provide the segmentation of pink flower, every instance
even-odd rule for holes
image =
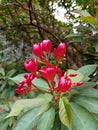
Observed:
[[[50,64],[46,65],[48,66],[43,66],[39,71],[42,76],[43,77],[48,80],[53,81],[56,74],[56,67],[54,65]]]
[[[30,59],[26,61],[25,60],[24,67],[28,72],[33,72],[35,74],[37,70],[38,66],[38,63],[36,59]]]
[[[53,57],[55,57],[57,59],[62,58],[60,57],[64,56],[65,53],[66,55],[66,47],[65,43],[60,43],[58,47],[56,48],[58,49],[54,48]]]
[[[32,51],[37,57],[42,58],[42,56],[43,52],[42,47],[40,43],[36,44],[34,44],[32,48]]]
[[[57,91],[61,92],[65,92],[70,90],[72,85],[72,82],[70,78],[63,76],[59,79],[57,90]]]
[[[43,51],[47,53],[49,53],[51,51],[52,47],[52,42],[49,40],[43,40],[41,44],[42,48]]]

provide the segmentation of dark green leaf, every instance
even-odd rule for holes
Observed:
[[[14,75],[16,71],[17,70],[13,69],[9,71],[8,70],[7,76],[9,77],[13,76],[13,73]]]
[[[68,130],[68,129],[65,125],[61,124],[61,130]]]
[[[83,37],[83,34],[70,34],[65,37],[67,38],[72,38]]]
[[[76,104],[71,102],[72,114],[72,120],[73,124],[72,127],[73,125],[73,130],[98,130],[98,123],[96,119],[92,116],[92,114],[85,109]]]

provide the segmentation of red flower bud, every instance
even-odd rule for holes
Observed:
[[[34,44],[32,48],[32,51],[37,57],[42,58],[43,51],[41,45],[42,44]]]
[[[42,50],[46,52],[47,53],[49,53],[50,52],[52,48],[52,44],[50,40],[43,40],[41,44],[42,48]]]
[[[2,106],[1,108],[0,106],[0,113],[3,109]]]
[[[24,94],[28,89],[29,88],[25,87],[20,89],[18,88],[16,89],[16,93],[19,94]]]
[[[63,76],[59,79],[57,91],[61,92],[65,92],[70,90],[71,88],[72,82],[70,78]]]
[[[56,74],[56,67],[54,65],[48,64],[47,66],[43,66],[39,71],[42,76],[43,77],[48,80],[53,81]]]
[[[25,82],[26,81],[20,81],[18,85],[19,90],[20,89],[24,86]]]
[[[24,67],[28,72],[33,72],[35,74],[37,70],[38,66],[38,63],[36,59],[30,59],[26,61],[25,60]]]
[[[76,77],[77,75],[77,73],[73,73],[68,76],[72,77]]]
[[[74,86],[79,86],[83,85],[83,84],[82,80],[81,82],[78,82],[74,83]]]
[[[33,73],[31,73],[23,76],[26,78],[25,82],[29,88],[30,86],[31,88],[32,83],[32,79],[33,80],[35,76],[34,77]]]
[[[58,47],[56,48],[58,49],[54,48],[53,56],[57,59],[61,58],[63,55],[64,57],[64,55],[66,52],[66,47],[65,43],[60,43]]]

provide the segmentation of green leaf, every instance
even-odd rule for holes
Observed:
[[[72,127],[73,125],[73,130],[98,130],[98,123],[96,119],[92,116],[92,114],[85,109],[76,104],[71,102],[72,116],[72,120],[73,124]]]
[[[49,109],[50,105],[48,102],[47,104],[45,104],[41,106],[39,111],[38,114],[38,115],[42,115],[41,114]]]
[[[84,22],[89,23],[93,25],[97,25],[97,23],[96,19],[92,16],[83,16],[85,17],[80,17],[80,21],[81,20]]]
[[[93,115],[98,122],[98,114],[93,114]]]
[[[10,77],[14,74],[15,74],[16,70],[15,69],[11,69],[13,70],[8,71],[7,76]]]
[[[31,110],[26,112],[27,113],[24,113],[22,117],[19,119],[17,123],[13,129],[14,130],[30,130],[36,126],[38,122],[41,115],[38,115],[39,108],[35,108]]]
[[[61,124],[61,130],[68,130],[68,129],[65,125]]]
[[[69,34],[65,37],[68,38],[77,38],[80,37],[78,38],[83,37],[83,34],[80,34],[76,33],[78,34]]]
[[[56,113],[55,116],[55,118],[53,126],[51,130],[60,130],[61,128],[61,122],[59,118],[59,113]]]
[[[98,90],[94,88],[90,88],[86,89],[82,89],[80,92],[80,95],[90,97],[98,98]]]
[[[98,114],[98,98],[82,97],[83,96],[79,97],[81,96],[75,96],[77,97],[73,97],[74,102],[75,102],[81,106],[85,108],[90,112]]]
[[[5,76],[5,72],[3,68],[0,68],[0,75],[1,73],[4,77]]]
[[[49,87],[48,86],[47,82],[45,80],[37,78],[36,78],[31,82],[34,84],[39,88],[47,91]]]
[[[95,82],[84,82],[83,85],[82,85],[78,87],[75,88],[78,90],[83,90],[91,88],[92,88],[97,85],[96,84]],[[86,89],[84,89],[84,88],[85,88]]]
[[[72,81],[73,82],[78,82],[82,80],[84,76],[82,73],[71,69],[68,69],[68,73],[67,74],[70,78]],[[71,75],[69,74],[74,74],[73,73],[78,75],[74,77],[69,76]],[[63,74],[66,75],[66,74],[67,73]]]
[[[53,126],[54,121],[55,117],[55,109],[56,108],[52,107],[42,115],[37,126],[37,130],[51,130],[51,129]]]
[[[24,80],[24,74],[25,74],[27,73],[24,73],[20,74],[12,78],[8,78],[17,84],[21,81]]]
[[[72,130],[72,123],[71,125],[72,121],[71,114],[70,105],[66,97],[61,97],[59,103],[59,116],[62,123],[70,129],[68,130]]]
[[[98,65],[86,65],[82,67],[77,71],[79,72],[86,76],[89,76],[96,70],[97,66]]]
[[[26,111],[32,108],[42,105],[44,105],[50,102],[51,100],[51,98],[47,97],[44,95],[43,97],[39,97],[32,99],[24,99],[16,101],[13,105],[11,111],[6,118],[13,116],[18,116],[19,115],[21,111]]]
[[[83,10],[79,12],[82,16],[92,16],[89,14],[90,13],[85,10]]]

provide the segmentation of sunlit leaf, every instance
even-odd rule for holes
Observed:
[[[72,124],[72,119],[71,114],[70,105],[66,97],[61,97],[59,103],[59,116],[62,123],[70,129],[68,130],[72,130],[72,125],[71,122]]]
[[[17,101],[13,104],[11,112],[10,112],[6,118],[13,116],[18,116],[21,111],[26,111],[32,108],[42,105],[49,103],[51,100],[51,98],[44,96],[43,97],[39,97],[32,99],[22,99]]]

